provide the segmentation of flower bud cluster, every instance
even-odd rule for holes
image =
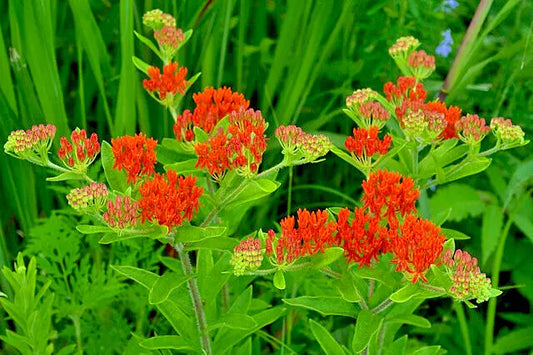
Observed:
[[[39,160],[47,160],[47,154],[56,132],[56,127],[53,125],[45,125],[41,124],[39,125],[35,125],[30,129],[25,131],[23,130],[18,130],[11,132],[4,146],[5,153],[7,153],[23,159],[32,158]]]
[[[379,102],[369,100],[365,102],[358,101],[360,103],[354,104],[355,101],[351,101],[351,105],[349,106],[349,110],[345,112],[355,121],[357,125],[364,128],[368,128],[371,126],[376,126],[380,129],[384,127],[386,123],[390,118],[390,114]]]
[[[324,135],[316,135],[306,134],[301,140],[300,149],[305,159],[311,162],[315,161],[320,158],[326,155],[329,151],[332,145],[330,139]]]
[[[240,276],[244,275],[248,272],[252,272],[257,270],[261,265],[263,258],[263,252],[262,252],[260,240],[249,237],[249,238],[241,241],[240,244],[235,247],[233,256],[230,262],[234,267],[234,273],[236,276]]]
[[[139,204],[128,196],[122,197],[117,195],[114,201],[110,199],[107,203],[107,210],[102,216],[104,220],[110,227],[123,229],[124,228],[131,227],[137,225],[139,213]]]
[[[456,250],[454,255],[452,251],[448,249],[442,257],[442,263],[446,266],[452,281],[452,285],[448,291],[454,298],[465,301],[475,299],[477,303],[485,302],[490,298],[491,290],[491,280],[485,274],[481,272],[478,266],[478,260],[465,251]]]
[[[60,142],[60,148],[58,151],[58,156],[65,166],[68,168],[82,172],[85,172],[88,166],[93,162],[100,151],[100,144],[96,133],[92,133],[90,137],[87,136],[86,130],[77,128],[71,132],[70,142],[66,137],[61,137]]]
[[[330,139],[323,135],[314,135],[304,132],[300,127],[293,125],[287,126],[279,126],[275,131],[275,135],[283,149],[283,154],[293,156],[300,154],[307,160],[311,162],[314,161],[328,153],[331,146]]]
[[[100,211],[104,207],[106,199],[108,195],[108,191],[106,185],[101,183],[96,183],[94,182],[90,184],[79,188],[72,189],[66,197],[70,206],[77,211],[84,212],[82,211],[92,210],[96,212]]]
[[[172,50],[176,50],[183,41],[185,37],[182,30],[178,28],[171,26],[165,26],[160,29],[154,31],[154,36],[158,43],[161,48]]]
[[[505,145],[517,144],[520,145],[524,143],[524,133],[520,126],[516,125],[513,125],[511,119],[505,119],[501,117],[497,117],[491,119],[490,127],[498,140]]]
[[[159,9],[155,9],[148,12],[143,15],[143,24],[153,29],[154,30],[158,30],[165,26],[176,27],[176,21],[174,17],[169,14],[164,13]]]
[[[456,121],[455,127],[460,139],[465,143],[469,145],[476,145],[480,143],[490,130],[490,127],[486,125],[485,119],[481,118],[477,115],[473,114],[468,114],[462,117],[457,123]]]
[[[412,36],[406,36],[397,39],[396,43],[389,48],[389,53],[393,58],[402,57],[407,58],[408,55],[417,48],[420,44],[419,40]]]
[[[283,125],[276,128],[275,132],[275,136],[278,140],[283,149],[283,154],[295,154],[300,147],[302,139],[307,135],[300,127],[293,125],[283,126]]]
[[[349,108],[356,108],[363,104],[375,99],[378,95],[377,92],[369,88],[365,88],[363,89],[359,89],[354,91],[353,94],[346,98],[346,106]]]
[[[414,77],[418,80],[422,80],[428,77],[432,74],[435,69],[435,60],[434,56],[428,54],[423,50],[418,51],[414,51],[409,55],[407,64],[411,70]]]

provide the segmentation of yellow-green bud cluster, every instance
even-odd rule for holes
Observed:
[[[74,209],[81,212],[88,211],[88,210],[99,211],[104,207],[108,193],[107,188],[105,184],[92,182],[91,184],[78,188],[72,189],[66,197],[70,206]]]
[[[501,142],[506,145],[512,144],[516,144],[520,145],[524,143],[524,133],[520,126],[516,125],[513,125],[511,120],[500,117],[496,117],[491,119],[490,127],[497,138]]]
[[[241,276],[247,274],[245,273],[256,271],[261,265],[263,258],[263,254],[261,248],[261,244],[259,239],[249,238],[241,241],[240,244],[235,247],[233,256],[230,262],[234,267],[234,274],[237,276]]]
[[[393,57],[402,57],[407,58],[408,55],[417,48],[420,44],[419,40],[412,36],[406,36],[397,39],[396,43],[389,48],[389,54]]]
[[[352,109],[357,107],[363,104],[373,100],[378,96],[377,92],[369,88],[365,88],[363,89],[359,89],[353,92],[353,94],[347,97],[346,100],[346,105],[347,107]]]
[[[490,130],[490,126],[486,126],[485,120],[477,115],[468,114],[462,117],[457,123],[456,121],[455,127],[460,138],[464,143],[471,145],[475,145],[479,144]]]
[[[316,160],[328,153],[332,145],[330,139],[323,135],[313,135],[307,134],[304,139],[301,140],[300,147],[305,159],[311,162]]]
[[[148,12],[143,15],[143,24],[155,30],[159,30],[165,26],[176,27],[176,20],[172,15],[164,13],[159,9],[155,9]]]
[[[5,152],[20,158],[25,159],[30,157],[41,158],[45,158],[51,145],[51,143],[56,133],[56,129],[54,125],[45,125],[41,124],[39,125],[35,125],[30,129],[25,131],[23,130],[18,130],[11,132],[4,146]]]

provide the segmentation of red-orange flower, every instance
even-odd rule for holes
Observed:
[[[443,245],[446,239],[441,232],[439,227],[427,220],[420,219],[413,215],[408,215],[400,227],[400,234],[390,239],[391,249],[394,255],[392,262],[397,264],[396,271],[401,271],[410,273],[414,276],[412,282],[415,283],[419,278],[426,282],[425,273],[441,254],[443,250]]]
[[[445,103],[438,101],[433,101],[425,104],[425,109],[428,111],[443,114],[446,121],[447,125],[443,132],[440,135],[441,138],[446,139],[458,138],[457,132],[455,126],[456,122],[460,119],[462,111],[459,107],[453,106],[446,107]]]
[[[262,161],[262,156],[266,148],[266,140],[264,133],[266,127],[266,123],[260,112],[250,109],[245,111],[241,110],[231,112],[228,119],[229,125],[225,131],[221,128],[215,135],[210,137],[207,142],[198,143],[194,146],[198,159],[196,167],[207,168],[210,174],[217,179],[221,177],[227,169],[235,169],[242,175],[251,175],[257,173],[259,166]]]
[[[135,183],[137,179],[142,175],[151,175],[155,172],[154,168],[156,161],[156,156],[155,149],[158,142],[152,138],[148,138],[142,133],[132,136],[125,136],[116,138],[111,140],[112,150],[115,160],[113,168],[119,170],[125,170],[127,173],[127,182]]]
[[[183,95],[188,83],[185,78],[187,74],[187,68],[183,67],[179,67],[177,62],[170,62],[163,67],[163,74],[160,73],[160,69],[156,67],[150,66],[147,71],[148,75],[150,79],[143,79],[143,87],[151,93],[158,92],[160,100],[164,100],[168,94],[174,95],[178,92]]]
[[[398,173],[380,170],[370,174],[367,180],[363,181],[362,186],[364,191],[362,199],[364,203],[364,209],[368,208],[371,213],[375,216],[379,216],[383,218],[387,218],[389,225],[392,229],[398,228],[398,219],[397,214],[399,213],[403,216],[416,211],[415,203],[418,198],[420,193],[414,186],[414,181],[409,177],[404,177]]]
[[[190,141],[194,140],[194,136],[193,127],[199,127],[207,133],[211,133],[218,122],[232,111],[245,110],[249,107],[249,101],[245,99],[243,95],[236,92],[232,92],[231,88],[224,87],[216,89],[209,87],[202,92],[193,94],[193,99],[196,103],[196,107],[192,113],[186,109],[182,114],[177,117],[176,122],[173,127],[177,140],[184,141]]]
[[[387,239],[382,236],[384,228],[379,225],[380,217],[365,212],[365,208],[354,208],[354,216],[351,223],[348,222],[350,212],[348,208],[344,208],[339,211],[337,225],[337,235],[335,236],[336,244],[342,246],[348,263],[353,262],[358,263],[360,267],[370,265],[373,259],[377,261],[379,256],[387,251],[388,245]]]
[[[413,100],[418,100],[425,101],[427,94],[422,83],[416,81],[415,77],[399,77],[397,81],[397,86],[392,82],[388,82],[384,84],[384,92],[388,101],[392,101],[398,106],[402,101],[406,99]]]
[[[147,220],[151,222],[171,228],[175,226],[180,226],[186,220],[190,221],[193,217],[193,213],[197,212],[199,207],[199,199],[203,192],[203,188],[196,186],[197,177],[189,176],[186,177],[180,176],[173,170],[168,170],[166,175],[156,173],[153,179],[145,181],[140,185],[139,190],[141,197],[139,200],[139,206],[141,210],[141,218],[143,223]]]
[[[294,216],[290,216],[283,219],[280,223],[282,229],[280,237],[276,240],[275,234],[271,229],[268,233],[267,243],[266,248],[267,254],[272,255],[275,251],[275,256],[278,263],[286,262],[290,263],[301,257],[307,256],[311,256],[320,251],[323,252],[327,245],[334,245],[334,240],[333,236],[336,229],[336,222],[328,222],[328,212],[319,210],[313,213],[304,209],[297,212],[297,228]]]
[[[357,157],[362,159],[371,158],[373,155],[378,154],[385,155],[388,150],[392,141],[392,137],[388,134],[384,136],[383,140],[379,140],[378,134],[379,130],[378,126],[371,126],[367,129],[361,127],[353,129],[353,136],[346,137],[345,146],[348,151]]]
[[[100,144],[96,133],[92,133],[88,138],[85,129],[76,128],[76,129],[72,131],[70,141],[65,137],[60,137],[60,147],[58,151],[58,157],[67,167],[84,170],[93,162],[100,151]]]

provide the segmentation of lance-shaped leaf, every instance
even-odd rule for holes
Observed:
[[[337,315],[355,318],[357,315],[357,309],[355,305],[339,297],[331,296],[302,296],[300,297],[287,299],[283,299],[283,302],[291,306],[303,308],[315,311],[324,316],[333,315]]]
[[[352,348],[355,353],[360,353],[367,347],[371,340],[373,336],[377,333],[380,328],[383,321],[382,316],[373,313],[366,309],[359,312],[356,323],[355,331],[352,343]]]
[[[192,351],[196,350],[193,346],[192,348],[190,341],[187,340],[180,336],[174,335],[164,335],[162,336],[157,336],[143,340],[138,344],[142,347],[149,350],[153,350],[168,349],[184,351]]]
[[[111,145],[105,141],[103,141],[101,147],[101,157],[102,163],[107,181],[112,190],[118,191],[124,193],[127,189],[128,185],[126,184],[127,178],[125,171],[119,171],[113,168],[115,161],[112,151]]]
[[[166,226],[150,225],[148,226],[141,226],[130,228],[126,228],[121,230],[117,233],[108,233],[103,236],[99,241],[100,244],[108,244],[120,241],[136,238],[144,238],[157,239],[166,237],[168,233],[168,229]]]
[[[319,343],[323,351],[328,355],[341,355],[345,353],[341,346],[340,346],[338,341],[330,334],[328,330],[321,325],[315,321],[311,319],[310,322],[310,327],[313,334]]]
[[[226,228],[224,227],[208,227],[186,226],[182,226],[175,229],[176,234],[178,242],[186,243],[190,243],[199,242],[211,238],[220,237],[224,235]]]
[[[169,272],[159,277],[152,287],[149,293],[149,304],[159,304],[167,300],[171,292],[175,290],[181,286],[195,275],[189,275],[185,276],[177,274],[173,272]]]

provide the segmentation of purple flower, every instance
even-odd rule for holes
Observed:
[[[436,9],[447,13],[451,12],[454,9],[459,5],[458,1],[454,0],[444,0],[444,1],[441,6],[440,6]]]
[[[435,51],[436,54],[441,56],[442,57],[446,58],[450,53],[452,49],[451,46],[453,44],[453,40],[451,36],[451,30],[447,29],[440,34],[443,36],[443,39],[437,47]]]

